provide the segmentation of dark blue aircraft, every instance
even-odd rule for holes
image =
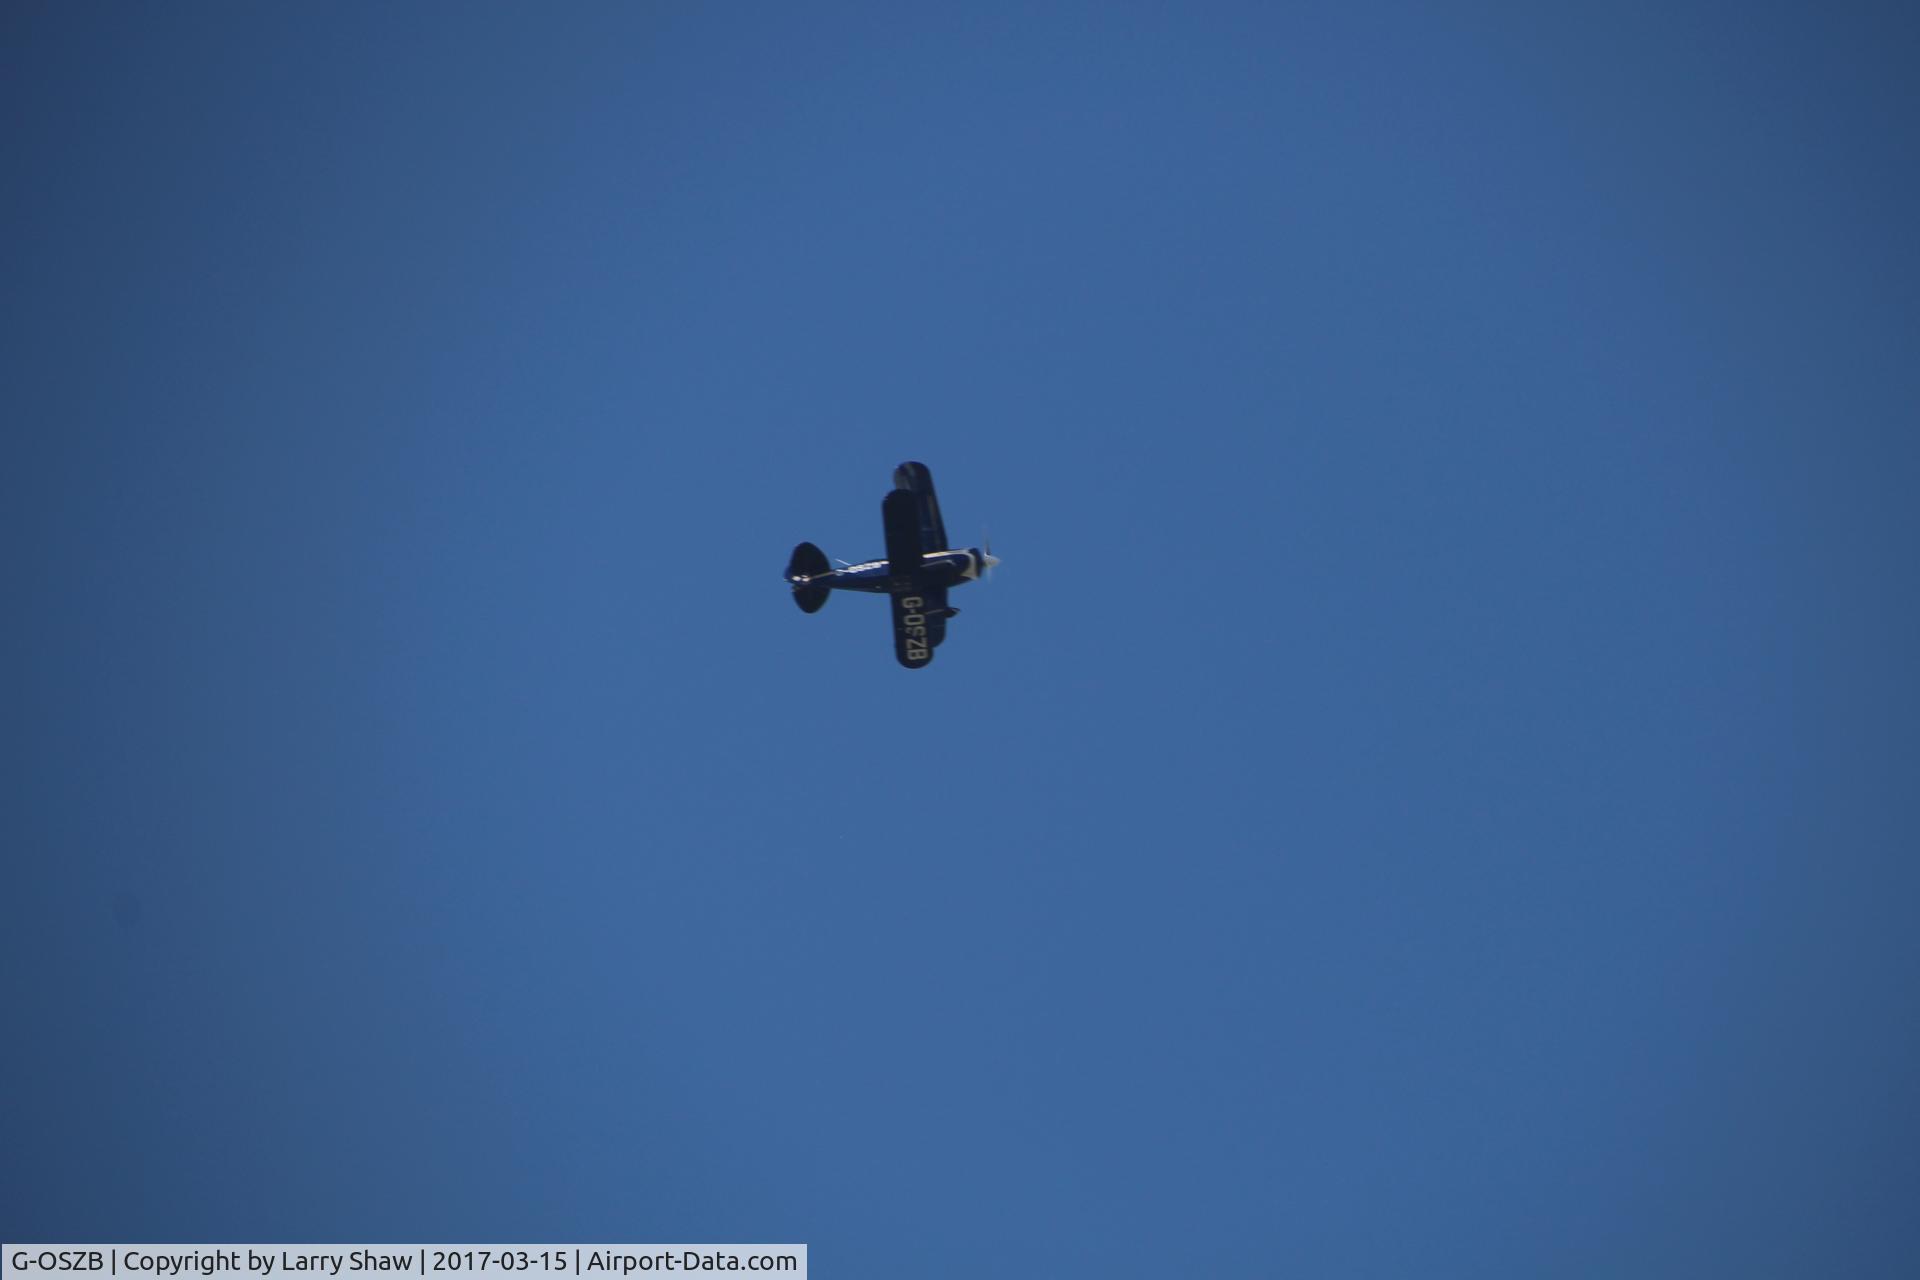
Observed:
[[[948,589],[976,580],[999,561],[981,548],[949,549],[930,470],[920,462],[905,462],[894,471],[894,487],[881,504],[888,558],[834,569],[823,552],[809,541],[795,547],[785,572],[797,605],[808,614],[820,610],[833,588],[883,594],[891,596],[895,651],[899,664],[914,669],[928,665],[945,636],[947,620],[959,612],[947,604]]]

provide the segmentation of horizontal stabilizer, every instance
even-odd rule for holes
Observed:
[[[830,562],[822,550],[810,542],[802,542],[794,548],[785,572],[786,579],[791,583],[797,579],[815,577],[832,572]]]
[[[785,573],[786,580],[792,584],[795,602],[802,611],[811,614],[823,607],[832,589],[830,578],[832,570],[827,557],[821,549],[809,542],[803,542],[794,548]],[[822,581],[810,581],[816,578],[829,578]]]

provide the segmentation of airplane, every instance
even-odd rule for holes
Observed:
[[[887,594],[891,597],[895,655],[901,665],[913,670],[927,666],[945,637],[947,620],[960,612],[946,603],[949,589],[977,580],[1000,561],[982,548],[950,549],[929,469],[923,463],[908,461],[894,471],[894,488],[883,499],[882,512],[887,558],[834,569],[821,549],[809,542],[802,542],[793,549],[785,574],[798,607],[809,615],[823,607],[832,589]]]

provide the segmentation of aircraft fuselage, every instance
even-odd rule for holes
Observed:
[[[808,582],[829,584],[836,589],[885,594],[903,590],[959,586],[979,578],[985,555],[977,547],[924,553],[916,572],[905,581],[898,581],[890,572],[890,562],[884,559],[857,564],[835,570],[828,574],[814,574]]]

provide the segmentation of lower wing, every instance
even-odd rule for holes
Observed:
[[[945,587],[898,592],[891,595],[895,654],[900,664],[910,669],[924,667],[932,661],[934,649],[944,638],[947,609]]]

